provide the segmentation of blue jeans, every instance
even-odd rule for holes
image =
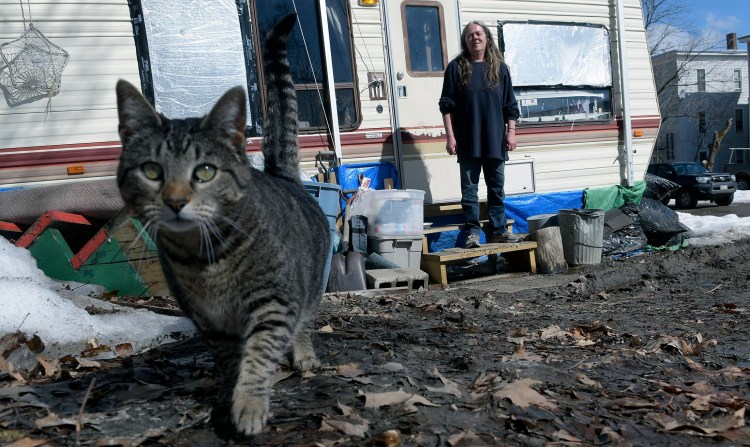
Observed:
[[[504,189],[504,176],[505,164],[502,159],[486,158],[471,158],[459,161],[462,199],[461,203],[465,219],[465,228],[468,233],[479,236],[481,232],[478,192],[478,187],[480,172],[484,172],[484,177],[487,190],[487,207],[489,220],[492,231],[492,236],[498,236],[506,232],[506,221],[504,201],[505,196]]]

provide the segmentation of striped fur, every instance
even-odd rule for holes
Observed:
[[[267,111],[264,122],[265,129],[263,149],[265,164],[265,171],[271,175],[289,179],[295,181],[299,181],[299,174],[296,168],[299,164],[297,139],[298,117],[296,94],[290,72],[286,46],[287,36],[296,22],[296,15],[290,14],[283,19],[266,35],[263,57],[265,62],[264,73],[267,90]]]
[[[306,327],[319,302],[324,283],[323,272],[330,241],[327,221],[315,200],[300,186],[296,142],[296,107],[287,63],[284,59],[286,34],[294,23],[294,17],[286,20],[269,34],[267,51],[269,107],[281,111],[283,120],[268,114],[270,122],[283,122],[283,126],[268,126],[265,142],[266,172],[251,169],[245,153],[245,94],[240,87],[229,90],[204,118],[171,120],[159,115],[133,86],[121,80],[117,86],[118,108],[123,149],[118,170],[118,182],[123,199],[138,215],[157,246],[165,276],[183,311],[195,322],[212,351],[231,404],[232,421],[240,433],[251,434],[261,431],[266,423],[272,376],[284,355],[291,354],[294,368],[303,369],[319,366]]]

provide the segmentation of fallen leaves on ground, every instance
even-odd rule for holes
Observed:
[[[415,393],[408,393],[402,390],[396,391],[377,393],[364,393],[360,392],[365,398],[365,408],[378,408],[386,406],[403,405],[404,409],[407,413],[412,413],[417,412],[416,404],[427,406],[436,407],[440,406]]]
[[[553,410],[557,409],[557,405],[532,388],[533,385],[540,385],[542,382],[530,379],[520,379],[515,381],[501,385],[494,393],[494,396],[501,399],[508,399],[514,404],[522,408],[528,408],[533,405],[542,408]]]

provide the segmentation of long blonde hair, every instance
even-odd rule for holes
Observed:
[[[477,21],[470,21],[463,29],[461,36],[461,52],[456,58],[460,72],[460,82],[463,87],[467,87],[471,78],[472,68],[470,61],[470,53],[467,44],[466,39],[471,25],[477,25],[481,27],[486,35],[487,44],[485,51],[485,78],[489,88],[496,87],[500,82],[500,68],[504,61],[502,56],[495,42],[491,31],[484,23]]]

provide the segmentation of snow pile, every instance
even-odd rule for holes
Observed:
[[[696,216],[686,213],[678,212],[678,217],[681,223],[691,229],[695,236],[690,239],[690,244],[697,246],[715,245],[732,242],[741,239],[750,238],[750,217],[739,217],[735,214],[731,214],[724,216]]]
[[[113,347],[122,343],[131,343],[135,352],[141,351],[159,344],[194,335],[196,330],[189,318],[166,316],[141,309],[133,309],[115,305],[88,297],[96,287],[86,286],[69,291],[70,287],[46,277],[36,266],[36,262],[28,250],[16,247],[0,236],[0,335],[20,330],[30,335],[37,334],[47,346],[43,354],[49,358],[79,353],[85,349],[88,339],[94,338],[101,344]],[[100,309],[117,309],[114,313],[91,315],[85,310],[86,306],[94,306]]]
[[[727,243],[746,238],[750,238],[750,217],[739,217],[734,214],[730,214],[723,216],[698,216],[682,212],[677,212],[680,222],[692,230],[695,236],[690,239],[690,244],[697,246],[717,245]],[[736,191],[734,197],[733,204],[750,203],[750,191]],[[723,208],[731,209],[731,206]]]

